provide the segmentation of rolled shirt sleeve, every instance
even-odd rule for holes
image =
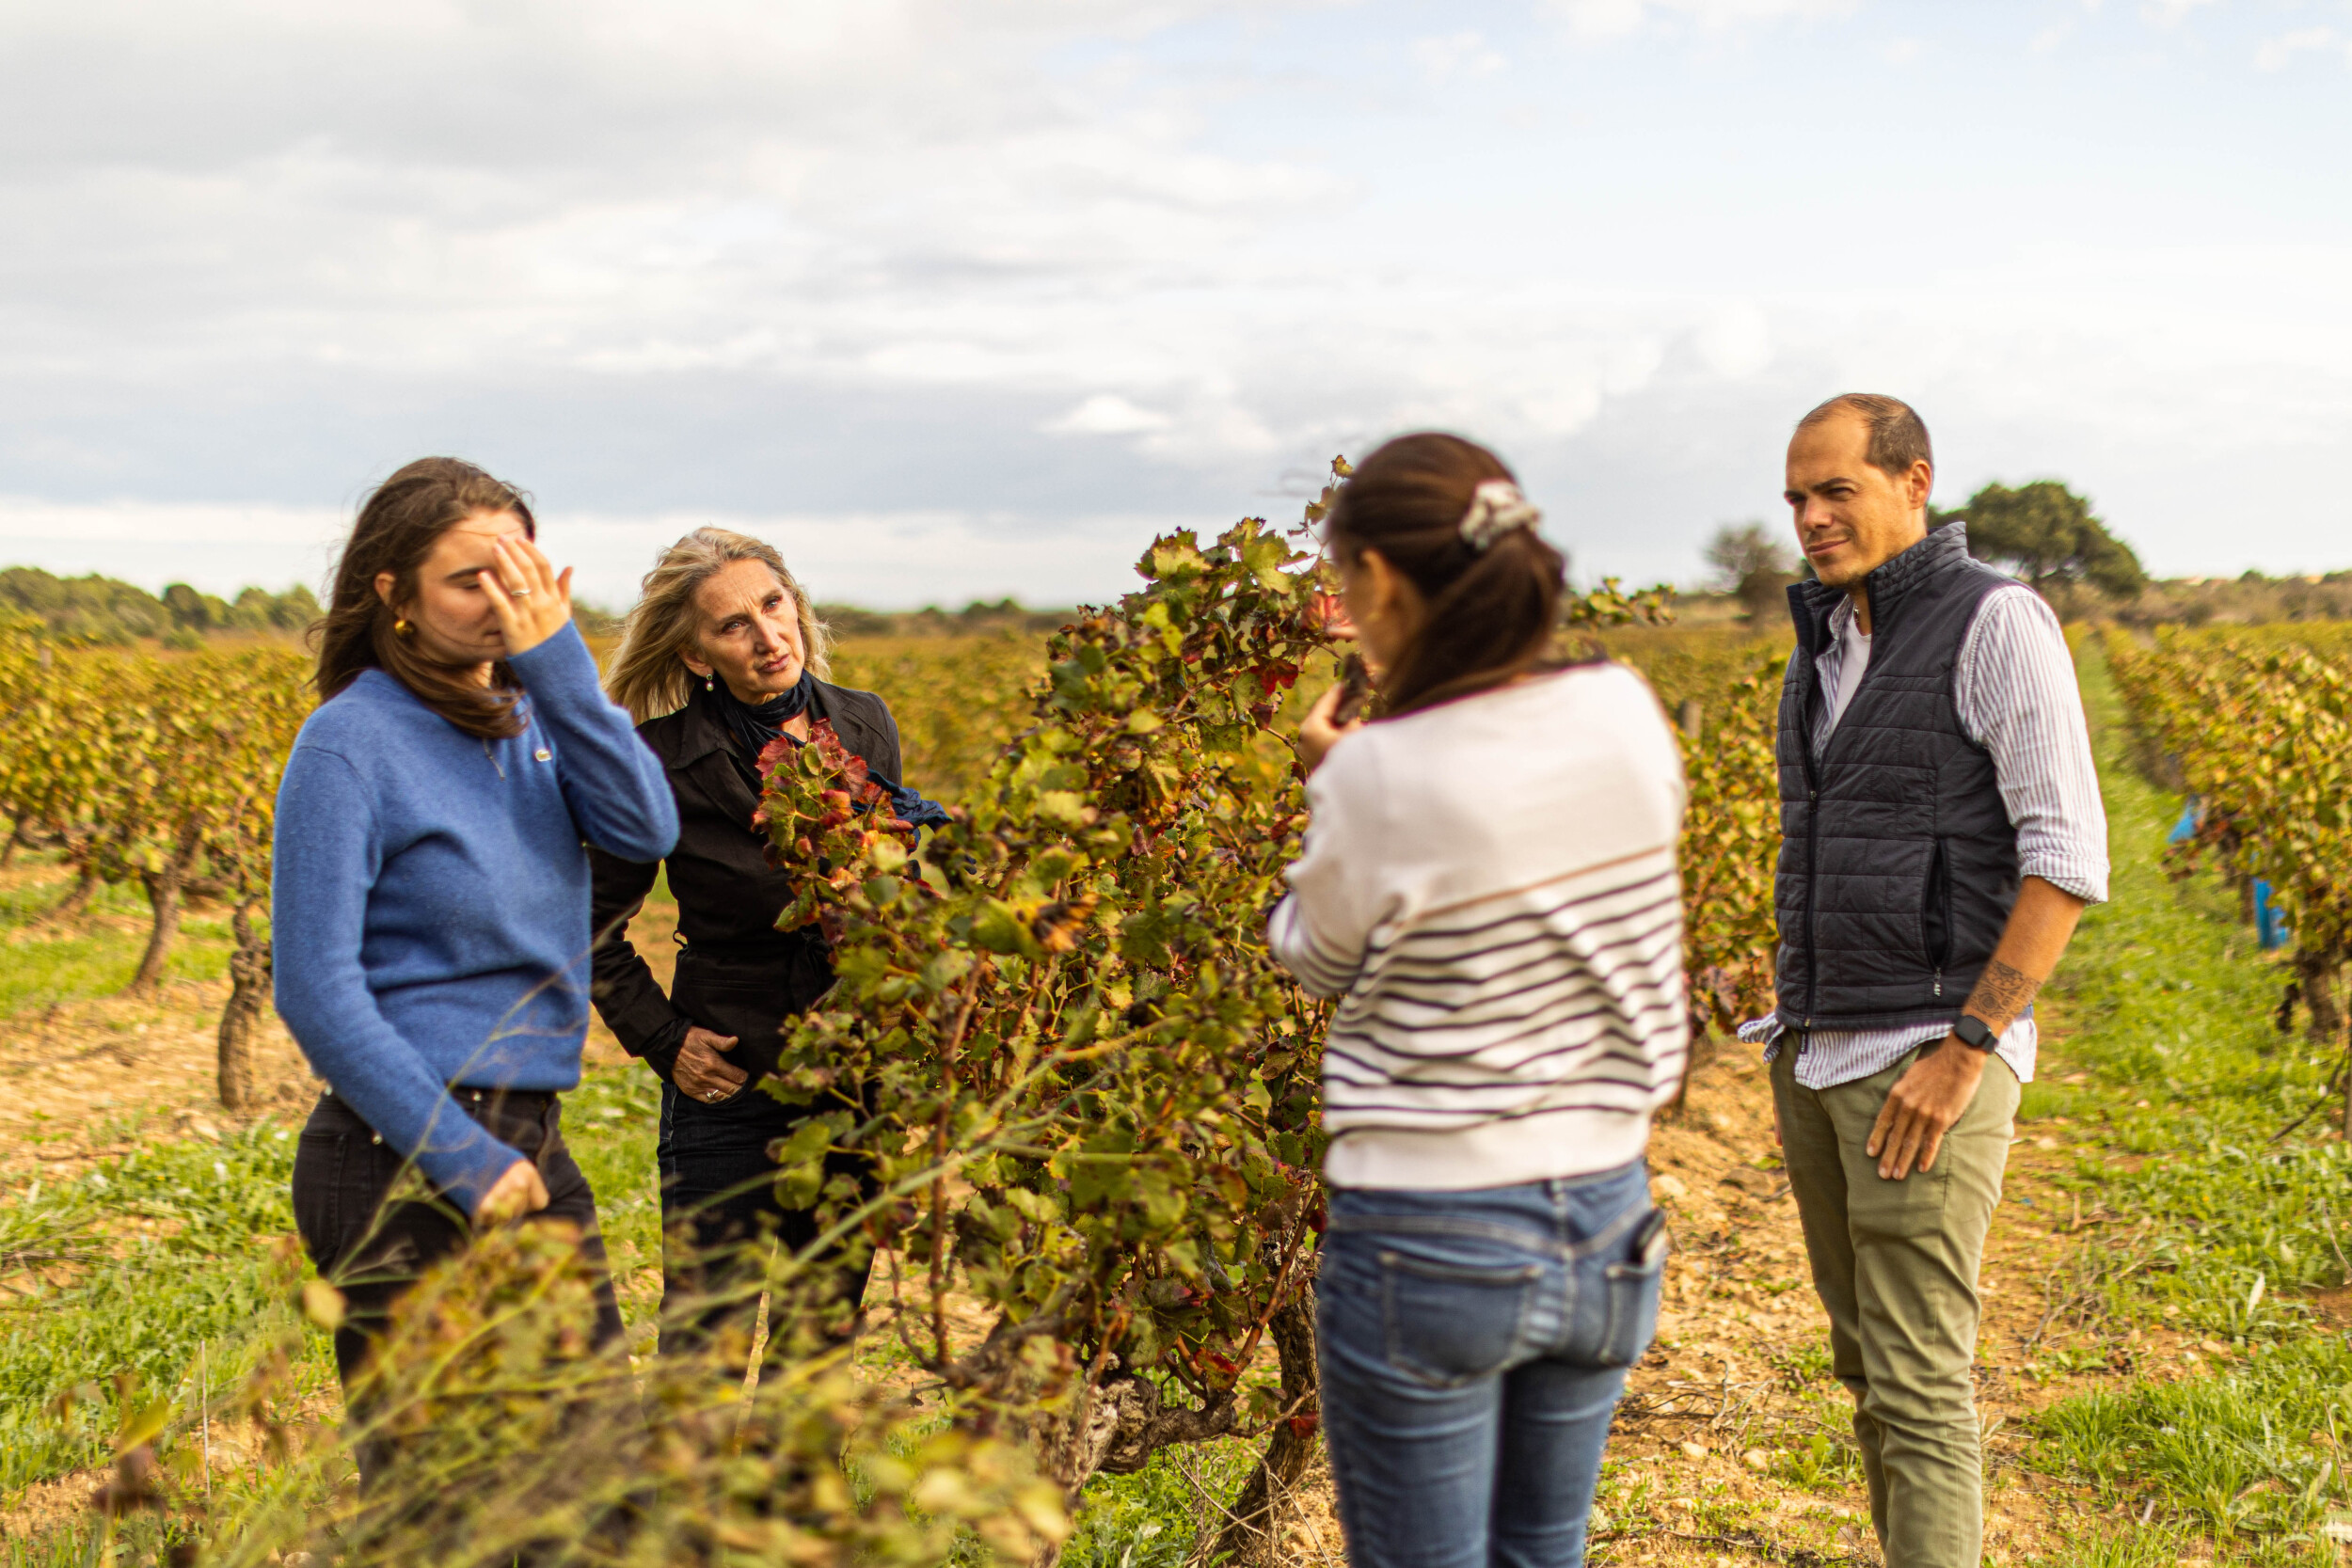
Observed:
[[[2021,876],[2035,876],[2091,904],[2107,899],[2109,870],[2106,822],[2074,666],[2057,617],[2039,594],[2022,584],[1988,595],[1963,645],[1955,671],[1955,702],[1963,730],[1990,752],[2007,812],[2016,830]]]

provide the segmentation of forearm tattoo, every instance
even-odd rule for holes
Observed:
[[[1963,1011],[1973,1014],[1996,1029],[2004,1029],[2030,1005],[2042,982],[1995,958],[1988,962],[1967,999]]]

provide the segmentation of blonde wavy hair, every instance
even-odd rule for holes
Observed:
[[[811,600],[772,546],[753,537],[714,527],[697,528],[663,551],[653,569],[642,578],[640,598],[626,618],[620,640],[608,663],[605,684],[608,694],[640,723],[681,709],[690,699],[692,675],[682,657],[693,645],[699,613],[693,600],[702,584],[737,561],[756,561],[766,565],[795,603],[806,668],[821,680],[829,680],[831,639]]]

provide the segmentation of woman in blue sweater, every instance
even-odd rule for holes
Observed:
[[[558,1095],[578,1084],[589,1002],[590,844],[630,860],[660,860],[675,843],[677,813],[660,766],[600,690],[596,664],[571,620],[568,568],[557,575],[534,544],[535,521],[522,496],[480,469],[451,458],[424,458],[399,470],[366,500],[335,573],[315,676],[323,702],[297,736],[278,799],[273,894],[276,1006],[327,1087],[301,1135],[293,1180],[295,1218],[314,1264],[347,1298],[335,1349],[347,1397],[391,1304],[429,1264],[464,1245],[469,1228],[526,1217],[570,1222],[598,1279],[596,1343],[621,1334],[590,1190],[560,1134]],[[363,1478],[373,1483],[389,1455],[364,1433],[358,1448]],[[413,1166],[430,1196],[387,1203],[393,1182]]]

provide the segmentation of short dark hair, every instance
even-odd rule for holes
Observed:
[[[1901,477],[1916,463],[1924,461],[1933,467],[1933,454],[1929,432],[1915,409],[1900,400],[1879,394],[1849,393],[1831,398],[1808,412],[1795,426],[1798,433],[1810,430],[1843,413],[1860,417],[1868,428],[1866,461],[1889,476]]]

